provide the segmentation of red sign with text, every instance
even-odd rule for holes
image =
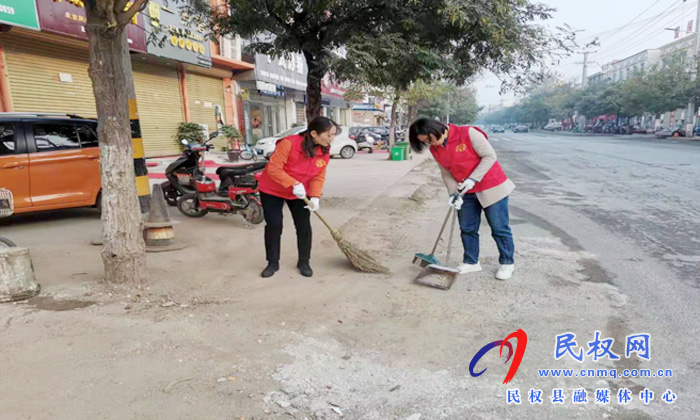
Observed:
[[[84,6],[84,0],[36,0],[40,24],[42,31],[52,32],[80,39],[87,40],[87,35],[85,27],[87,21]],[[129,49],[133,51],[146,53],[146,38],[144,28],[143,16],[137,14],[128,26]]]

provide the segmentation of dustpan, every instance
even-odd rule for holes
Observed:
[[[460,272],[457,269],[446,266],[449,265],[451,251],[453,243],[453,239],[455,228],[455,222],[457,218],[456,213],[451,223],[445,266],[438,264],[431,264],[427,265],[414,281],[419,284],[443,290],[450,290]]]
[[[441,228],[434,245],[430,254],[417,253],[414,255],[413,264],[419,265],[423,268],[433,264],[441,265],[441,264],[437,257],[434,255],[443,233],[454,208],[450,206],[447,214]]]

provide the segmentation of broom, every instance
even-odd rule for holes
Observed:
[[[374,273],[389,274],[389,269],[376,262],[368,253],[345,240],[338,230],[334,229],[316,210],[315,215],[319,218],[328,229],[341,250],[345,255],[349,261],[357,271],[367,273]],[[310,201],[306,198],[303,199],[307,206],[312,207]]]

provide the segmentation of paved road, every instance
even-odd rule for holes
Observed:
[[[652,334],[652,359],[643,368],[674,368],[674,379],[654,382],[656,388],[667,387],[691,400],[696,398],[698,386],[697,338],[700,333],[700,188],[700,142],[695,142],[623,137],[589,137],[550,133],[494,134],[493,140],[503,166],[519,187],[511,200],[514,215],[535,221],[555,232],[569,246],[591,253],[596,265],[592,270],[591,281],[603,281],[617,285],[628,300],[621,305],[619,314],[606,325],[590,325],[591,330],[606,330],[619,341],[628,333],[648,332]],[[664,418],[664,403],[653,405],[658,418]],[[683,419],[691,412],[683,410]],[[615,343],[619,351],[624,344]]]

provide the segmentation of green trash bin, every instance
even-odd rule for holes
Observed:
[[[404,160],[407,160],[411,158],[410,151],[411,153],[410,147],[410,143],[408,142],[398,142],[397,141],[396,146],[405,148],[404,149]]]
[[[396,161],[400,161],[405,159],[404,155],[405,151],[403,147],[402,147],[395,146],[391,148],[391,160]]]

